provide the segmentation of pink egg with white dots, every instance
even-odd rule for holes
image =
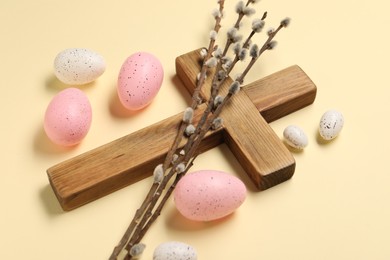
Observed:
[[[160,90],[163,80],[164,73],[163,68],[159,60],[152,54],[145,52],[137,52],[127,58],[121,67],[118,79],[117,90],[119,99],[123,106],[129,110],[139,110],[149,105]]]
[[[203,170],[187,174],[179,181],[174,191],[174,200],[176,207],[181,214],[190,220],[199,221],[209,221],[219,219],[233,213],[244,201],[246,197],[246,188],[243,182],[236,177],[221,171],[211,170]]]
[[[90,103],[86,95],[80,89],[74,88],[68,88],[55,95],[47,107],[44,119],[44,129],[50,140],[59,145],[66,146],[72,146],[81,142],[88,132],[92,121],[92,111]]]

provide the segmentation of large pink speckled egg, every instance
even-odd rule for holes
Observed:
[[[221,171],[211,170],[203,170],[187,174],[179,181],[174,191],[174,201],[177,209],[182,215],[189,219],[197,221],[208,221],[218,219],[228,215],[235,211],[244,201],[246,197],[246,188],[243,182],[236,177]]]
[[[117,92],[120,100],[124,107],[130,110],[139,110],[150,104],[160,90],[164,74],[163,68],[159,60],[152,54],[145,52],[137,52],[127,58],[121,68],[118,78]]]
[[[77,144],[85,137],[89,130],[92,119],[92,111],[90,103],[86,95],[80,89],[74,88],[68,88],[55,95],[47,107],[44,119],[44,129],[50,140],[59,145],[70,146]]]

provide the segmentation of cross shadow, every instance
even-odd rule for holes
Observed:
[[[42,203],[43,207],[49,217],[54,217],[64,213],[50,185],[44,185],[39,192],[39,196]]]
[[[62,82],[53,74],[47,77],[45,81],[45,85],[46,89],[54,93],[55,94],[62,90],[63,90],[70,87],[75,87],[81,89],[81,90],[94,87],[96,83],[96,80],[90,83],[74,86],[76,85],[69,85]]]
[[[259,192],[255,185],[250,178],[239,162],[229,148],[225,143],[218,146],[218,148],[222,150],[222,154],[225,158],[225,162],[226,160],[232,168],[234,170],[233,171],[245,185],[248,191],[253,192]]]
[[[192,101],[192,98],[190,94],[187,90],[184,85],[180,79],[177,74],[174,74],[170,79],[171,82],[176,89],[176,91],[180,93],[180,97],[181,95],[185,100],[186,104],[190,105]]]

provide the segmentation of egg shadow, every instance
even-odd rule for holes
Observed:
[[[180,94],[185,100],[187,104],[191,104],[192,100],[192,98],[189,92],[184,85],[181,80],[178,76],[177,73],[170,78],[171,82],[175,87]]]
[[[304,153],[304,147],[303,149],[299,149],[291,146],[288,144],[286,140],[282,140],[283,143],[286,147],[291,153],[300,154]]]
[[[112,116],[116,118],[128,118],[132,117],[137,116],[143,111],[147,109],[149,105],[139,110],[129,110],[123,106],[119,98],[118,94],[116,90],[116,86],[114,86],[110,97],[108,107],[109,105],[109,111]]]
[[[47,136],[44,130],[43,126],[41,126],[37,131],[34,138],[33,143],[34,152],[36,152],[40,154],[57,154],[66,153],[71,151],[75,149],[78,145],[79,144],[77,144],[73,146],[63,146],[57,145],[50,140]]]
[[[234,212],[226,216],[216,220],[206,221],[197,221],[191,220],[185,217],[174,207],[173,207],[167,215],[166,225],[171,229],[179,231],[198,231],[212,228],[220,225],[227,221],[228,221],[234,217]]]
[[[85,89],[94,87],[96,83],[96,80],[90,83],[85,84],[81,85],[72,85],[61,82],[55,75],[50,75],[46,78],[45,85],[47,90],[51,91],[56,93],[62,90],[72,87],[74,87],[82,90]]]
[[[316,131],[316,140],[317,144],[323,146],[327,145],[332,142],[335,141],[333,140],[337,138],[337,137],[333,139],[329,140],[326,140],[323,138],[322,137],[319,132],[320,131]]]
[[[226,144],[222,144],[217,147],[223,152],[221,153],[230,166],[233,170],[232,170],[237,176],[245,185],[248,191],[255,192],[259,192],[259,189],[258,189],[250,178],[246,171],[244,170],[239,162],[228,146]]]

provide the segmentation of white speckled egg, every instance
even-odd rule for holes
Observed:
[[[91,124],[92,116],[92,111],[90,103],[86,95],[80,90],[76,88],[69,88],[60,92],[55,96],[53,98],[47,107],[44,119],[44,129],[50,140],[59,145],[70,146],[77,144],[87,135]]]
[[[153,260],[197,260],[197,253],[195,249],[191,246],[187,244],[181,242],[171,241],[173,242],[168,242],[160,244],[155,250],[153,256]]]
[[[66,84],[73,85],[81,85],[89,83],[95,80],[104,73],[106,66],[105,62],[102,56],[94,51],[89,49],[79,48],[70,48],[64,50],[57,55],[54,61],[54,71],[57,78],[62,82]]]
[[[341,112],[340,112],[336,110],[327,110],[329,111],[325,112],[321,118],[319,126],[319,132],[321,136],[324,140],[331,140],[338,136],[342,129],[344,124],[344,118]]]
[[[287,144],[292,147],[297,149],[301,149],[305,148],[308,144],[308,139],[304,131],[299,127],[294,125],[289,125],[291,126],[286,127],[283,133],[283,135]]]
[[[181,214],[190,220],[201,221],[208,221],[218,219],[228,215],[235,211],[244,201],[246,197],[246,188],[243,182],[236,177],[221,171],[211,170],[203,170],[187,174],[179,181],[174,191],[174,200],[176,207]]]
[[[160,90],[162,84],[164,73],[163,68],[159,60],[152,54],[145,52],[137,52],[127,58],[121,68],[118,78],[117,92],[120,100],[124,107],[130,110],[139,110],[150,104]]]

